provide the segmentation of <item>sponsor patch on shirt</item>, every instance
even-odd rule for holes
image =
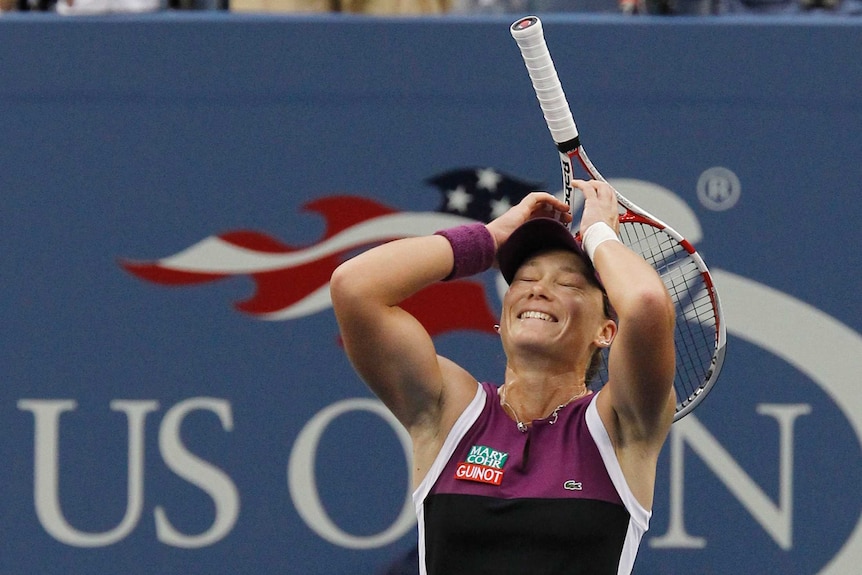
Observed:
[[[466,480],[500,486],[503,476],[503,467],[508,457],[508,454],[486,446],[473,445],[464,461],[458,464],[455,471],[455,479]]]

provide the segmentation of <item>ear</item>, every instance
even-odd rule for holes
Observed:
[[[613,320],[605,319],[601,327],[594,342],[597,347],[605,348],[609,347],[615,338],[617,331],[617,325]]]

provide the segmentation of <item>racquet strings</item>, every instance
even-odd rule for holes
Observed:
[[[702,391],[711,377],[717,351],[717,320],[713,297],[697,260],[673,237],[651,224],[638,221],[627,221],[620,224],[620,237],[627,246],[640,255],[657,270],[670,294],[675,305],[676,317],[675,333],[676,369],[674,384],[677,400],[677,411],[683,408]],[[604,385],[607,381],[607,358],[605,357],[598,374],[598,385]]]

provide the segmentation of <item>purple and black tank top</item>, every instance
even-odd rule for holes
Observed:
[[[543,575],[629,575],[643,534],[647,529],[651,512],[639,504],[629,489],[595,405],[596,393],[575,401],[558,411],[556,421],[536,420],[524,434],[502,408],[495,384],[479,383],[475,397],[455,423],[433,465],[413,495],[418,520],[420,575],[451,575],[489,573],[496,575],[535,573]]]

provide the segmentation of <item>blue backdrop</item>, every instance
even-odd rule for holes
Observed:
[[[559,190],[558,161],[505,17],[391,20],[356,17],[223,16],[166,15],[65,20],[13,14],[0,20],[0,311],[0,419],[0,573],[209,573],[372,574],[412,547],[415,537],[402,436],[345,361],[328,301],[327,276],[336,263],[377,240],[436,230],[459,220],[442,195],[454,182],[478,192],[492,169],[512,185]],[[855,574],[862,563],[862,395],[858,390],[862,365],[859,238],[853,206],[862,183],[862,70],[859,63],[862,22],[833,19],[671,19],[547,16],[545,31],[591,158],[621,189],[693,239],[714,271],[728,315],[729,349],[723,377],[701,408],[675,426],[661,460],[653,519],[635,570],[638,575],[732,573]],[[496,273],[490,272],[416,303],[441,349],[481,378],[499,382],[504,359],[491,327],[500,304]]]

